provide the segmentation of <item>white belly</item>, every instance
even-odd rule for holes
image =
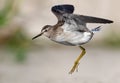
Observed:
[[[83,36],[77,35],[76,37],[72,38],[70,42],[76,45],[81,45],[86,43],[92,38],[92,34],[89,32],[85,32],[81,35]]]
[[[74,32],[68,31],[56,37],[53,41],[63,44],[68,45],[76,45],[74,46],[78,45],[81,45],[86,43],[92,38],[93,34],[89,32],[85,32],[81,33],[76,31],[77,32]]]

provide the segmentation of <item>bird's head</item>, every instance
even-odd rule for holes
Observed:
[[[39,34],[32,38],[32,40],[37,38],[38,37],[43,35],[43,34],[47,36],[47,32],[49,31],[52,26],[51,25],[47,25],[43,27],[40,33],[41,34]]]

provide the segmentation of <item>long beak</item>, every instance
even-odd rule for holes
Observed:
[[[43,34],[43,32],[41,32],[41,33],[31,39],[34,40],[35,39]]]

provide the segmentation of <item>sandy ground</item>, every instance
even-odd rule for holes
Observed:
[[[34,52],[33,50],[28,52],[26,61],[25,62],[21,64],[15,63],[14,57],[9,53],[3,50],[0,50],[0,83],[120,83],[120,53],[119,49],[113,50],[114,49],[104,48],[86,48],[87,52],[85,56],[82,59],[79,65],[78,72],[74,72],[72,75],[68,74],[68,73],[74,62],[74,61],[79,54],[80,52],[79,48],[75,47],[66,47],[66,46],[63,48],[52,48],[50,47],[42,49],[34,49]]]

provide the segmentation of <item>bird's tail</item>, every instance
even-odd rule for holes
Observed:
[[[101,30],[101,26],[97,26],[99,27],[94,28],[91,30],[93,33],[97,31],[100,31]]]

